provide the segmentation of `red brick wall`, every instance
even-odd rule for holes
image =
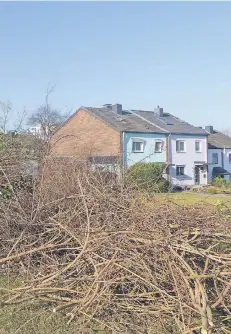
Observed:
[[[86,156],[90,155],[113,156],[118,156],[120,153],[120,133],[111,128],[106,124],[102,121],[96,118],[85,110],[81,110],[68,122],[53,136],[52,143],[52,153],[56,155],[73,156]]]

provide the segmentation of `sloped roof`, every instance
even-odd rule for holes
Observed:
[[[231,148],[231,137],[228,136],[221,132],[215,130],[214,129],[212,134],[209,134],[208,141],[208,148],[214,148],[212,149],[221,148]]]
[[[138,116],[127,111],[123,111],[122,115],[118,114],[115,112],[106,108],[97,108],[87,107],[85,109],[98,118],[102,120],[110,126],[116,130],[120,132],[126,131],[131,132],[148,132],[167,133],[164,129],[138,117]]]
[[[165,129],[168,133],[183,134],[203,135],[207,135],[207,132],[201,128],[197,127],[194,126],[184,121],[173,115],[168,113],[164,113],[162,118],[160,117],[152,111],[133,111],[137,114],[143,117],[147,120],[153,122],[157,125]]]
[[[116,130],[120,132],[126,131],[129,132],[147,132],[164,133],[181,134],[204,135],[209,135],[206,131],[181,120],[178,118],[168,113],[164,113],[163,117],[160,117],[152,111],[132,110],[128,111],[124,110],[122,115],[116,113],[108,108],[100,108],[84,107],[79,109],[84,109],[103,121]]]

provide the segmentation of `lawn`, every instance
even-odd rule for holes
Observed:
[[[185,192],[180,192],[182,193],[174,193],[168,194],[166,195],[168,199],[170,199],[175,203],[183,205],[189,205],[200,204],[205,203],[203,204],[222,205],[229,207],[227,208],[231,208],[231,196],[220,194],[222,195],[216,194],[217,195],[201,194]]]
[[[47,305],[43,303],[39,302],[33,302],[33,304],[21,305],[2,306],[1,301],[4,293],[6,293],[5,289],[16,287],[20,287],[20,280],[11,277],[10,282],[9,282],[7,277],[1,275],[0,280],[0,334],[75,334],[80,333],[79,329],[75,325],[74,323],[68,326],[66,324],[68,320],[60,313],[57,314],[52,312],[52,305]]]

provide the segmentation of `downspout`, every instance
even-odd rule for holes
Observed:
[[[120,132],[120,145],[121,157],[121,161],[119,171],[119,175],[120,183],[123,179],[124,171],[125,166],[126,168],[125,163],[124,147],[124,143],[125,133],[124,130],[121,134]]]
[[[166,156],[166,160],[168,168],[168,176],[167,178],[170,183],[171,183],[172,179],[171,181],[171,169],[170,171],[171,165],[170,167],[171,162],[170,160],[171,154],[170,150],[171,144],[170,146],[171,140],[171,133],[169,133],[166,139],[167,145]]]
[[[122,167],[125,168],[126,168],[125,158],[124,145],[125,133],[123,130],[122,134],[121,143],[122,160]]]
[[[207,165],[206,170],[207,171],[206,175],[207,173],[206,178],[207,178],[206,185],[208,185],[209,176],[209,172],[208,159],[208,136],[207,134],[206,141],[206,167]]]
[[[224,159],[225,149],[224,147],[221,151],[221,157],[222,167],[224,170]]]

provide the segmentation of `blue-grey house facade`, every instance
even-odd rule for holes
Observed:
[[[167,138],[166,134],[160,133],[151,133],[123,132],[123,164],[125,168],[127,168],[138,162],[143,162],[150,163],[148,162],[157,163],[161,163],[165,164],[167,159],[167,155],[166,151],[167,145]]]
[[[231,179],[231,138],[223,133],[220,132],[214,129],[213,126],[206,126],[205,129],[209,135],[208,138],[208,180],[211,181],[216,177],[221,177],[225,179],[229,182]]]

